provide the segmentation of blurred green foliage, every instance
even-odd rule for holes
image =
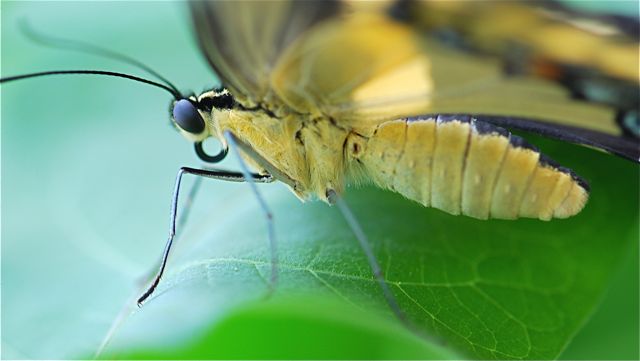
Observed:
[[[130,302],[139,292],[139,282],[158,258],[166,236],[169,198],[175,172],[182,165],[198,166],[190,146],[168,126],[167,95],[149,87],[115,79],[71,77],[33,80],[2,86],[2,358],[64,358],[92,356],[124,305],[128,305],[105,350],[109,358],[455,358],[462,356],[474,358],[638,358],[638,168],[634,164],[591,150],[526,135],[532,143],[589,180],[594,191],[585,211],[572,219],[548,222],[531,220],[482,222],[421,207],[388,192],[372,189],[349,189],[347,199],[366,230],[401,306],[420,329],[436,337],[437,341],[420,340],[399,325],[387,309],[359,247],[336,210],[319,203],[300,204],[281,184],[262,187],[275,212],[280,245],[281,281],[273,297],[264,302],[269,266],[265,226],[254,199],[245,186],[205,181],[158,294],[139,311]],[[132,55],[196,91],[217,84],[194,44],[181,3],[30,3],[2,2],[2,76],[51,69],[91,68],[139,72],[131,67],[101,58],[36,46],[17,33],[16,20],[26,17],[33,26],[52,35],[91,41]]]
[[[177,348],[143,350],[118,354],[105,354],[104,358],[145,359],[280,359],[284,358],[303,359],[456,359],[461,358],[442,346],[430,345],[397,323],[344,303],[320,297],[294,297],[292,298],[278,298],[245,304],[235,309],[210,328]]]

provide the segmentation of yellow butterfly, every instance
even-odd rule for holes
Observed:
[[[602,36],[584,36],[585,24],[570,24],[553,11],[512,4],[468,5],[449,2],[350,3],[333,1],[205,1],[189,3],[201,50],[225,87],[184,98],[173,86],[163,86],[176,98],[172,105],[173,124],[193,144],[200,159],[213,164],[224,159],[230,146],[237,146],[254,174],[245,167],[242,172],[185,168],[179,172],[173,199],[172,226],[161,269],[149,290],[138,301],[143,302],[158,285],[173,240],[181,176],[186,173],[223,180],[260,182],[283,181],[301,200],[316,199],[339,204],[366,252],[373,270],[395,312],[399,312],[361,231],[340,197],[348,183],[370,181],[426,206],[481,219],[531,217],[545,220],[573,216],[585,206],[589,189],[585,181],[569,169],[556,164],[523,139],[501,128],[507,126],[594,147],[637,161],[640,154],[633,118],[638,116],[637,96],[629,101],[595,94],[602,86],[624,95],[637,90],[638,76],[630,69],[639,45],[617,33],[617,42],[604,41]],[[542,24],[567,37],[550,46],[548,33],[532,35],[519,29],[541,29]],[[595,58],[587,50],[602,41],[619,61]],[[212,136],[220,141],[224,150],[213,156],[206,153],[201,143]],[[275,243],[269,210],[263,203],[270,226],[270,240]],[[579,44],[565,49],[564,44]]]
[[[348,182],[371,181],[426,206],[481,219],[531,217],[544,220],[573,216],[586,205],[589,188],[586,182],[568,168],[560,166],[523,140],[500,127],[507,126],[598,148],[637,161],[639,156],[638,139],[622,131],[625,125],[617,120],[637,117],[637,99],[625,104],[580,94],[599,82],[621,84],[622,92],[636,89],[638,78],[633,76],[631,51],[637,52],[637,41],[609,47],[623,55],[622,63],[591,60],[585,49],[601,37],[582,34],[574,25],[523,5],[482,4],[468,10],[467,3],[424,3],[402,2],[388,7],[383,3],[218,1],[190,3],[190,8],[202,52],[221,79],[224,87],[173,103],[174,124],[186,138],[194,142],[201,159],[215,162],[223,158],[229,145],[238,145],[244,160],[259,172],[251,176],[245,168],[244,178],[262,182],[274,179],[285,183],[301,200],[316,198],[331,203],[338,201]],[[460,41],[473,40],[477,50],[500,56],[470,61],[468,53],[438,38],[436,29],[454,29],[462,21]],[[583,41],[572,52],[557,44],[548,46],[544,36],[532,37],[514,30],[543,23],[568,37],[557,42]],[[199,144],[211,136],[222,142],[224,150],[217,156],[208,156]],[[516,40],[517,49],[532,52],[510,60],[507,45]],[[487,16],[466,24],[467,15],[487,11]],[[371,265],[386,293],[376,261],[369,255]],[[219,174],[188,170],[192,173],[219,178]],[[511,30],[498,19],[510,17]],[[357,223],[351,222],[355,233],[359,234]],[[526,71],[514,72],[514,67],[521,66]],[[418,29],[430,29],[427,37]],[[582,68],[597,69],[589,73]]]
[[[201,49],[227,89],[203,94],[190,100],[203,125],[193,128],[174,111],[177,126],[187,138],[197,143],[214,136],[226,145],[224,131],[234,135],[245,154],[246,161],[288,185],[300,199],[318,198],[327,201],[329,192],[341,194],[347,181],[370,180],[427,206],[483,219],[529,217],[544,219],[568,217],[580,211],[586,202],[589,187],[577,175],[549,160],[519,138],[494,125],[507,125],[601,148],[637,161],[638,142],[620,137],[620,128],[615,122],[614,106],[570,99],[563,88],[539,77],[506,77],[496,60],[469,63],[467,55],[418,36],[412,21],[399,21],[381,4],[347,4],[336,2],[195,2],[190,5]],[[443,14],[462,21],[467,18],[458,14],[468,7],[454,2],[420,3],[407,14]],[[497,11],[497,15],[536,15],[533,10],[514,5],[500,6],[484,4],[478,8]],[[503,25],[481,27],[482,20],[473,24],[485,32],[480,35],[490,39],[496,34],[520,35]],[[630,59],[628,55],[609,72],[631,81]],[[551,127],[540,120],[581,126],[581,130],[558,124]],[[560,57],[558,46],[547,51],[554,60]],[[468,113],[474,117],[437,116],[451,113]],[[624,54],[638,49],[636,44],[624,47]],[[184,100],[175,109],[189,108]],[[434,15],[440,22],[450,19]],[[521,24],[518,18],[507,24]],[[619,133],[610,137],[602,132]]]

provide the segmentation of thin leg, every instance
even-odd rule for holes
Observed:
[[[179,232],[184,229],[185,225],[189,218],[190,213],[193,203],[201,185],[203,177],[197,177],[192,185],[186,198],[182,205],[182,211],[177,222],[176,231],[174,238],[174,240],[179,236]],[[158,260],[157,264],[149,273],[142,277],[140,283],[142,283],[141,287],[148,283],[149,279],[155,275],[152,272],[153,269],[159,269],[162,263],[163,259],[161,256]]]
[[[205,170],[186,167],[181,167],[177,174],[171,203],[170,220],[169,236],[164,250],[160,268],[153,282],[144,294],[136,301],[140,307],[144,301],[153,293],[159,283],[164,271],[176,232],[176,225],[178,201],[182,176],[185,174],[191,174],[201,177],[234,182],[243,182],[249,179],[252,185],[256,182],[263,183],[273,182],[273,178],[269,175],[263,175],[247,173],[242,173],[223,170]]]
[[[401,322],[411,329],[413,328],[400,308],[396,299],[385,280],[381,269],[368,240],[360,225],[344,200],[336,194],[334,190],[328,190],[327,195],[330,202],[336,205],[343,215],[347,223],[356,237],[360,245],[366,256],[374,276],[382,289],[384,297],[393,312]]]
[[[192,206],[196,196],[202,183],[203,177],[197,177],[192,185],[182,206],[182,213],[179,217],[176,230],[180,230],[183,229],[189,217]]]
[[[278,277],[277,268],[277,245],[274,228],[273,215],[261,194],[255,185],[255,178],[253,178],[246,164],[240,155],[239,150],[242,149],[238,146],[239,140],[230,132],[225,130],[224,134],[225,138],[231,146],[232,148],[236,149],[237,158],[240,164],[243,175],[249,184],[261,207],[265,215],[267,222],[269,242],[270,242],[271,260],[271,285],[270,290],[273,291],[277,282]]]

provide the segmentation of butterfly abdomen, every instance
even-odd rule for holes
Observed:
[[[569,217],[579,212],[583,207],[588,197],[588,185],[571,171],[558,165],[522,139],[501,128],[463,116],[440,116],[403,119],[381,123],[370,138],[350,137],[346,149],[360,149],[357,154],[351,154],[363,167],[367,175],[379,186],[393,190],[426,206],[431,206],[456,215],[461,214],[481,219],[493,218],[512,219],[520,217],[538,218],[544,220]]]

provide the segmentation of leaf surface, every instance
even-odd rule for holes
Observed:
[[[472,358],[495,359],[550,359],[558,356],[594,310],[619,262],[629,250],[638,231],[637,212],[638,183],[636,165],[585,149],[538,139],[543,149],[557,150],[562,164],[575,164],[578,172],[591,181],[593,190],[590,202],[581,215],[570,219],[547,222],[526,219],[515,221],[481,221],[464,217],[456,217],[412,203],[394,194],[370,188],[349,190],[347,198],[371,241],[391,288],[402,308],[419,329],[445,343],[450,349]],[[192,247],[192,260],[175,266],[152,301],[132,318],[129,331],[139,332],[166,317],[170,309],[184,303],[206,305],[206,319],[210,320],[239,303],[260,298],[267,292],[270,269],[264,220],[251,197],[242,196],[227,210],[218,209],[208,219],[216,219],[200,235],[205,240]],[[331,296],[373,315],[385,314],[392,318],[364,257],[350,231],[336,209],[317,203],[302,204],[279,190],[267,189],[268,199],[275,212],[279,246],[279,283],[275,294]],[[292,356],[283,351],[277,358],[287,358]],[[311,316],[317,311],[311,307],[307,310]]]

